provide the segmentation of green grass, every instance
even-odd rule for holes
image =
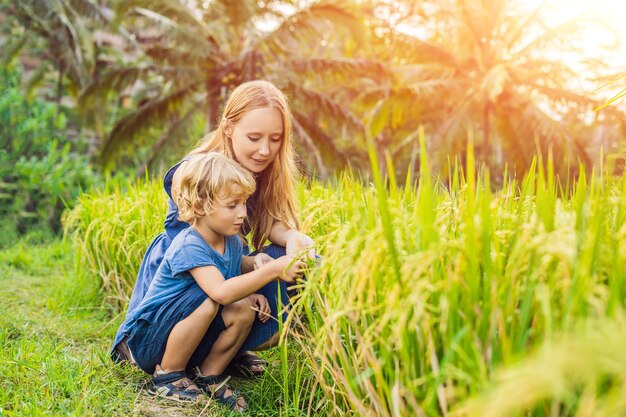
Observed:
[[[70,278],[72,270],[71,250],[67,243],[56,241],[46,246],[37,246],[23,241],[0,253],[0,284],[4,288],[0,310],[0,405],[7,416],[38,415],[131,415],[137,395],[138,377],[111,365],[105,354],[107,341],[103,335],[111,335],[111,325],[107,314],[99,307],[98,284],[83,280]]]
[[[312,183],[298,188],[303,212],[303,229],[314,237],[324,258],[321,266],[311,272],[293,312],[284,345],[270,354],[275,362],[269,379],[248,388],[262,415],[413,416],[483,415],[481,405],[503,392],[507,398],[500,415],[557,416],[624,415],[620,402],[609,400],[620,393],[615,388],[625,377],[620,368],[595,367],[598,373],[575,367],[576,359],[561,362],[549,359],[566,350],[560,343],[577,344],[572,357],[595,364],[586,343],[603,338],[587,331],[590,327],[613,328],[623,322],[626,289],[626,179],[581,174],[577,181],[563,183],[554,178],[550,155],[545,163],[539,158],[524,178],[507,178],[499,191],[490,188],[490,173],[474,167],[471,149],[465,170],[455,166],[443,185],[430,172],[423,152],[419,185],[399,187],[394,179],[375,177],[373,185],[365,185],[348,174],[326,184]],[[152,203],[164,199],[158,182],[136,185],[129,191],[112,190],[84,197],[67,219],[78,253],[84,253],[81,268],[98,272],[103,284],[102,305],[114,312],[123,308],[144,250],[154,235],[141,232],[161,229],[163,208]],[[582,374],[567,390],[545,390],[541,395],[513,396],[496,388],[503,383],[498,375],[523,374],[544,367],[551,377],[544,380],[565,383]],[[621,339],[606,339],[607,350]]]
[[[93,275],[76,273],[72,245],[63,241],[52,241],[41,245],[24,239],[11,248],[0,251],[0,284],[3,288],[0,308],[0,415],[13,416],[37,415],[100,416],[127,416],[190,415],[223,416],[232,414],[207,399],[199,404],[180,406],[148,397],[143,390],[148,377],[141,371],[113,364],[107,355],[121,316],[117,315],[112,319],[113,310],[102,303],[101,282]],[[282,400],[279,350],[264,355],[272,364],[270,373],[254,383],[235,381],[236,386],[243,390],[252,406],[252,415],[267,416],[279,416]]]

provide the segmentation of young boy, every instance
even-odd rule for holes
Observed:
[[[178,401],[195,401],[202,391],[237,411],[245,410],[248,406],[242,396],[229,388],[222,373],[242,345],[255,319],[255,308],[259,313],[259,320],[268,321],[270,309],[266,298],[254,292],[277,278],[291,283],[305,264],[286,255],[276,260],[265,259],[258,261],[258,269],[241,275],[242,243],[238,234],[246,216],[246,201],[255,189],[255,178],[236,162],[220,153],[210,152],[190,157],[176,183],[176,201],[179,211],[179,219],[192,225],[178,234],[166,252],[164,259],[142,302],[123,328],[132,355],[140,368],[153,376],[149,393]],[[188,377],[186,371],[193,371],[193,383]]]

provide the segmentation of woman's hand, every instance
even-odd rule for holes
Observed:
[[[300,232],[295,230],[291,230],[286,240],[286,254],[293,257],[302,256],[302,252],[307,248],[306,255],[309,259],[315,259],[315,255],[314,242],[310,237]]]
[[[256,270],[260,268],[264,265],[274,260],[272,257],[264,253],[259,253],[253,257],[253,266],[254,270]]]
[[[268,321],[271,316],[271,311],[268,300],[267,301],[266,297],[260,294],[252,294],[247,297],[252,309],[258,312],[258,317],[260,321],[264,323]]]

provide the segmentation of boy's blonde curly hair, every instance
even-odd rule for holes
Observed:
[[[178,219],[188,223],[193,223],[198,217],[209,214],[214,210],[217,200],[226,198],[232,195],[240,195],[249,196],[254,192],[256,185],[253,175],[235,161],[218,152],[207,152],[207,153],[191,155],[186,163],[181,167],[182,171],[174,185],[178,191],[175,202],[179,210]]]

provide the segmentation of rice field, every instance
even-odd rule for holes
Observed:
[[[586,173],[581,167],[577,181],[560,181],[553,173],[551,157],[538,157],[525,178],[507,177],[499,189],[492,189],[489,172],[475,168],[471,149],[465,167],[456,166],[445,179],[432,176],[423,151],[418,182],[408,178],[401,184],[376,172],[370,183],[346,174],[327,183],[313,182],[299,186],[304,231],[314,237],[324,261],[310,272],[291,313],[280,349],[283,397],[275,416],[626,416],[624,304],[626,289],[626,179]],[[123,189],[116,187],[82,196],[77,207],[65,217],[66,230],[83,256],[79,266],[101,277],[104,302],[121,312],[127,299],[146,246],[161,229],[165,211],[164,195],[159,181],[147,181]]]

